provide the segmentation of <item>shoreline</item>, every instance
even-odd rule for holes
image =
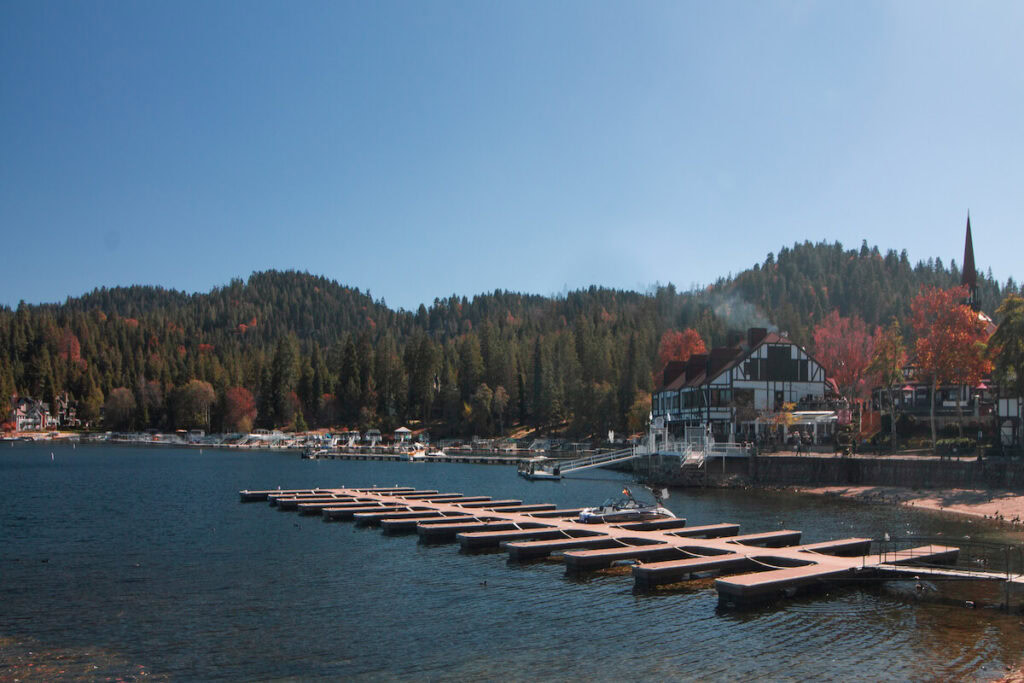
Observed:
[[[786,486],[781,488],[797,493],[841,498],[863,503],[905,506],[939,513],[966,516],[985,521],[1017,531],[1024,531],[1024,493],[1002,489],[991,490],[959,488],[927,489],[916,489],[894,486],[872,486],[829,485],[825,486]]]
[[[761,485],[748,483],[743,485],[766,490],[780,490],[811,495],[841,498],[862,503],[904,506],[939,513],[971,517],[1024,533],[1024,492],[1004,489],[952,488],[925,489],[897,486],[848,485]],[[300,447],[286,447],[267,445],[252,445],[241,447],[232,444],[214,443],[201,444],[126,440],[102,442],[108,444],[142,446],[169,446],[183,448],[215,448],[227,450],[258,450],[288,452],[300,451]],[[435,460],[449,462],[485,458],[492,464],[496,461],[517,460],[524,454],[502,454],[467,452],[457,454],[453,452]],[[353,459],[406,459],[400,454],[387,452],[383,451],[339,452],[320,455],[326,458]],[[80,441],[83,445],[96,443],[85,434],[63,432],[56,436],[35,434],[34,443]],[[940,459],[935,456],[912,454],[907,459]],[[18,434],[12,441],[21,441],[24,435]],[[872,458],[869,454],[860,458]]]

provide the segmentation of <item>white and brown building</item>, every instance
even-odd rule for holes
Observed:
[[[755,437],[760,427],[788,403],[800,404],[821,403],[825,398],[827,383],[825,369],[805,349],[783,335],[760,328],[751,328],[744,339],[735,340],[730,346],[712,348],[711,353],[694,355],[686,362],[669,363],[652,398],[652,417],[672,431],[680,432],[687,426],[710,425],[716,439],[732,441]]]

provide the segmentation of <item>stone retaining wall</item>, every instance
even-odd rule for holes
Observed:
[[[848,485],[853,486],[899,486],[911,488],[991,488],[1024,490],[1024,460],[987,459],[979,461],[974,458],[960,460],[906,459],[895,457],[855,458],[801,456],[764,456],[745,459],[727,459],[724,473],[721,459],[710,461],[708,469],[696,478],[679,471],[678,460],[656,457],[646,463],[638,462],[634,471],[640,479],[660,485],[693,486],[720,486],[743,482],[783,486],[793,485],[804,486]]]
[[[965,459],[940,461],[893,458],[822,458],[806,456],[776,456],[751,459],[749,476],[758,483],[782,485],[828,485],[899,486],[915,488],[991,488],[1024,489],[1024,463],[1018,461]]]

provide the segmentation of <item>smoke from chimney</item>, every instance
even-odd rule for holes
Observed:
[[[704,294],[717,317],[724,322],[727,328],[739,330],[746,330],[750,328],[764,328],[771,332],[777,332],[778,328],[756,306],[734,294],[727,294],[716,291]]]

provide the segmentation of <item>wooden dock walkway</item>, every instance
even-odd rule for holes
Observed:
[[[689,526],[684,518],[620,524],[595,524],[578,522],[579,509],[559,510],[552,504],[535,504],[396,486],[391,488],[323,488],[296,490],[239,491],[242,502],[267,501],[281,509],[321,515],[325,521],[350,520],[363,525],[380,525],[386,534],[415,533],[426,543],[457,542],[466,551],[501,547],[514,562],[561,554],[568,573],[593,571],[629,562],[636,587],[647,589],[714,573],[720,600],[733,605],[788,597],[804,589],[838,581],[881,577],[906,578],[931,572],[964,578],[1002,580],[1009,585],[1024,585],[1024,578],[934,566],[955,562],[960,549],[948,545],[928,545],[880,554],[869,554],[871,539],[849,538],[800,545],[801,531],[787,529],[741,534],[739,524],[723,523]]]

